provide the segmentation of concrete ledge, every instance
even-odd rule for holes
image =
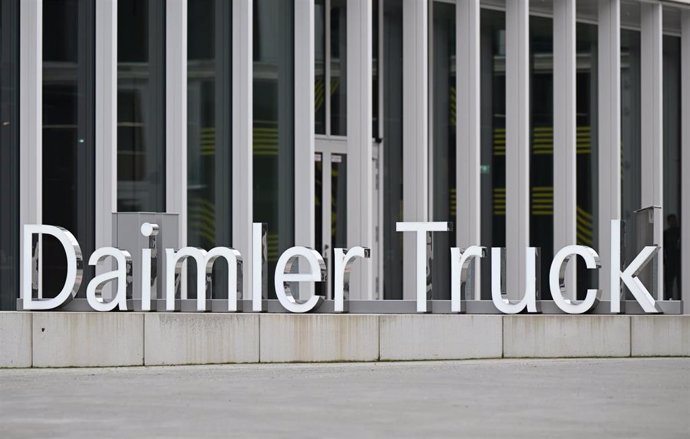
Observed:
[[[379,317],[375,315],[320,315],[316,314],[302,315],[278,314],[265,314],[260,316],[260,362],[318,362],[341,361],[374,361],[378,359],[379,349]]]
[[[618,315],[605,316],[599,315],[575,315],[557,316],[535,315],[503,316],[503,357],[530,357],[534,358],[549,357],[617,357],[630,356],[630,317]]]
[[[674,316],[660,315],[656,316],[631,316],[631,356],[690,356],[690,315]]]
[[[132,313],[106,313],[90,312],[86,313],[68,312],[35,312],[33,316],[33,366],[38,367],[75,367],[143,365],[143,315]]]
[[[32,363],[31,329],[32,313],[4,312],[0,312],[0,367],[31,367]]]
[[[206,364],[259,362],[259,316],[250,314],[149,313],[144,316],[144,361],[146,365]]]
[[[475,315],[421,315],[407,314],[380,316],[380,360],[412,360],[445,359],[498,358],[502,357],[502,317],[490,315],[481,316]]]

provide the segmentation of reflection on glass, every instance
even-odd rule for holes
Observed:
[[[279,255],[294,244],[294,43],[294,5],[292,1],[278,0],[255,0],[254,8],[253,118],[254,122],[253,169],[254,222],[268,223],[268,263],[269,285],[273,285],[273,276]],[[269,296],[275,296],[273,289],[269,288]]]
[[[489,247],[505,247],[506,223],[505,219],[506,209],[505,166],[506,144],[506,124],[505,118],[506,96],[505,57],[505,12],[481,9],[481,40],[480,44],[481,64],[481,178],[481,214],[482,222],[481,235],[482,245]],[[483,285],[490,285],[490,264],[484,263],[481,267]],[[488,288],[482,288],[482,299],[490,299],[490,292]]]
[[[541,264],[541,298],[550,300],[550,291],[548,287],[548,269],[553,253],[553,90],[553,21],[549,18],[530,16],[531,79],[531,123],[530,138],[531,142],[530,155],[530,246],[540,248]]]
[[[631,252],[635,252],[634,248],[635,242],[632,226],[633,212],[641,207],[641,184],[640,180],[641,164],[641,104],[640,33],[636,31],[621,29],[621,111],[622,133],[621,182],[621,212],[622,218],[625,223],[624,244],[627,263]]]
[[[664,195],[663,210],[665,218],[663,247],[664,251],[664,298],[672,300],[680,300],[681,285],[680,281],[681,255],[680,246],[681,220],[680,216],[681,196],[681,123],[680,119],[681,61],[681,49],[680,38],[671,36],[664,36],[663,45],[663,129],[664,147],[663,170],[664,185],[663,190]]]
[[[598,184],[597,157],[598,152],[597,143],[598,136],[597,131],[597,63],[598,59],[597,46],[597,26],[578,22],[576,30],[577,71],[576,88],[576,161],[577,187],[576,234],[577,244],[597,248]],[[587,270],[583,263],[578,265],[577,280],[577,293],[579,299],[583,299],[587,288],[593,288],[598,284],[595,279],[596,273],[592,270]]]
[[[231,173],[232,165],[231,133],[231,3],[214,0],[189,0],[188,5],[188,213],[188,245],[208,249],[218,246],[232,246],[232,218],[231,214],[232,200]],[[227,298],[227,263],[221,259],[214,265],[213,298]],[[196,266],[188,263],[188,298],[196,297]]]
[[[88,41],[93,41],[84,18],[93,7],[93,2],[72,0],[43,0],[44,17],[60,17],[56,19],[43,20],[43,104],[42,108],[43,164],[43,223],[60,226],[72,231],[87,256],[93,251],[94,237],[94,175],[93,92],[86,87],[94,83],[93,71],[89,67],[93,62],[93,54],[89,52]],[[46,296],[58,294],[63,284],[66,271],[66,260],[62,247],[55,238],[43,237],[43,286]],[[90,267],[85,267],[89,276]],[[82,282],[83,293],[86,282]]]
[[[384,181],[383,185],[384,201],[383,240],[385,247],[383,267],[384,273],[383,291],[385,299],[402,299],[402,234],[396,232],[395,223],[402,220],[402,191],[403,187],[402,170],[403,165],[402,148],[402,30],[402,9],[401,2],[394,0],[385,0],[383,10],[383,47],[382,60],[384,67],[382,80],[384,89],[383,94],[384,117],[383,126],[385,139],[383,145],[384,152],[383,171]]]
[[[17,294],[19,287],[18,265],[19,225],[18,215],[19,209],[19,172],[18,123],[18,46],[19,0],[3,0],[0,4],[0,74],[0,146],[0,197],[0,256],[0,310],[15,310]]]
[[[142,211],[165,212],[165,83],[164,73],[165,51],[165,4],[163,0],[119,0],[117,4],[118,10],[118,132],[118,211]]]
[[[326,22],[325,13],[325,0],[315,0],[314,13],[315,39],[314,53],[315,63],[315,87],[314,91],[315,99],[315,134],[326,134],[326,98],[325,94],[326,72],[326,41],[325,26]]]
[[[447,3],[433,2],[432,58],[433,62],[431,75],[432,87],[432,161],[433,165],[432,180],[432,215],[434,221],[451,221],[456,224],[456,124],[455,113],[456,81],[455,56],[456,52],[455,31],[455,6]],[[433,234],[432,289],[432,298],[437,299],[450,299],[450,254],[448,249],[455,246],[455,232]]]
[[[347,83],[346,43],[347,39],[346,30],[347,25],[346,20],[346,0],[331,0],[330,21],[330,71],[331,75],[330,79],[331,89],[331,135],[347,135],[346,89]]]

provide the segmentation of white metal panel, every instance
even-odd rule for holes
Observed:
[[[663,41],[662,27],[663,9],[661,3],[641,3],[641,118],[642,122],[641,129],[641,207],[656,206],[663,207],[663,51],[662,47]],[[663,300],[663,257],[661,252],[655,259],[658,274],[655,286],[647,286],[657,292],[657,300]],[[658,212],[654,228],[654,243],[663,246],[663,234],[664,228],[663,211]]]
[[[295,80],[294,89],[295,97],[295,156],[294,160],[295,172],[294,188],[295,216],[295,245],[315,248],[315,183],[314,158],[315,147],[314,132],[315,127],[314,90],[314,0],[295,0],[294,26]],[[309,297],[313,292],[314,288],[313,284],[305,284],[300,287],[300,298]]]
[[[512,299],[519,298],[525,290],[526,278],[524,254],[526,247],[530,245],[529,226],[530,214],[529,210],[530,154],[530,105],[529,20],[529,0],[515,0],[507,2],[506,11],[506,147],[506,231],[508,296]]]
[[[20,207],[19,205],[20,234],[23,234],[23,225],[28,224],[40,224],[42,220],[42,17],[43,13],[42,0],[25,0],[20,2],[19,43],[20,70],[19,75],[19,139],[20,146],[19,163]],[[20,272],[23,272],[23,246],[20,244]],[[20,293],[25,288],[20,285]]]
[[[682,118],[681,151],[686,152],[681,154],[682,168],[687,171],[681,173],[681,212],[680,221],[685,233],[681,233],[681,274],[682,280],[681,285],[685,285],[685,289],[681,291],[684,313],[690,314],[690,277],[690,231],[690,195],[690,172],[686,172],[690,169],[690,10],[683,10],[682,15],[681,82],[682,93],[681,112]]]
[[[602,291],[602,299],[607,300],[614,294],[620,294],[618,290],[612,292],[612,280],[610,274],[611,244],[611,220],[621,219],[621,105],[620,18],[620,0],[600,0],[599,5],[598,41],[599,47],[598,97],[599,101],[598,114],[599,133],[598,140],[598,186],[599,190],[598,215],[598,246],[602,264],[599,274],[599,286]]]
[[[554,106],[553,184],[554,188],[554,253],[568,245],[576,244],[576,208],[577,204],[576,167],[576,11],[576,0],[555,0],[553,4],[554,24],[553,28],[554,48]],[[575,267],[572,263],[567,274],[568,295],[569,299],[576,299]]]
[[[428,125],[428,7],[429,1],[404,0],[403,5],[403,179],[403,221],[428,221],[428,153],[429,138]],[[416,243],[414,234],[406,233],[403,237],[403,299],[416,299],[415,263]]]
[[[117,0],[103,0],[96,3],[95,17],[96,21],[95,79],[96,83],[95,92],[96,105],[95,114],[95,132],[96,140],[95,163],[96,194],[95,203],[95,244],[96,248],[112,245],[113,237],[113,228],[112,213],[117,210],[117,15]]]
[[[456,212],[457,224],[457,244],[460,249],[479,244],[481,240],[481,231],[480,140],[480,24],[480,0],[458,0],[456,7],[456,37],[457,45],[456,68],[456,89],[457,93],[456,106],[456,140],[456,176],[457,198]],[[477,300],[481,299],[479,261],[475,257],[474,270],[473,297]]]
[[[180,247],[186,246],[187,226],[187,52],[187,0],[166,0],[166,57],[166,155],[166,212],[179,214],[178,231]],[[186,286],[186,281],[181,284]]]
[[[347,0],[347,74],[348,82],[347,105],[347,132],[348,144],[347,167],[348,171],[347,186],[347,240],[349,248],[358,245],[374,248],[373,201],[372,128],[372,11],[371,1],[366,0]],[[353,269],[350,293],[350,299],[372,299],[374,290],[371,261],[366,260],[361,262]]]
[[[232,96],[233,103],[232,108],[232,172],[233,192],[232,196],[233,238],[233,247],[239,251],[243,258],[243,284],[244,298],[252,298],[252,231],[253,209],[252,124],[253,96],[252,41],[253,13],[251,0],[234,0],[232,15],[233,19],[232,28],[233,41]]]

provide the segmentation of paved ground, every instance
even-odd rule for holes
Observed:
[[[690,359],[614,359],[610,360],[516,360],[356,364],[206,366],[193,367],[31,370],[0,370],[0,438],[23,437],[189,437],[207,436],[352,437],[368,436],[409,437],[656,437],[690,437]]]

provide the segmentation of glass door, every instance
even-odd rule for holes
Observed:
[[[321,141],[317,139],[314,161],[315,167],[315,220],[316,228],[315,232],[316,250],[320,252],[323,257],[327,267],[327,282],[317,283],[316,294],[323,296],[327,299],[333,299],[333,248],[347,248],[347,222],[346,217],[347,197],[346,192],[347,182],[346,143],[345,139],[339,140],[330,139]]]

